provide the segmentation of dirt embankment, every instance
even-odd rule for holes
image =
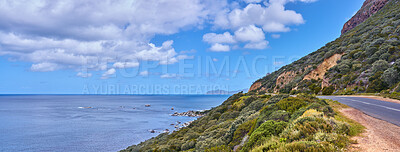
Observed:
[[[377,119],[372,117],[365,114],[360,111],[353,108],[346,108],[340,110],[345,116],[358,122],[367,128],[363,134],[357,137],[353,137],[352,139],[357,141],[357,143],[350,146],[350,151],[374,152],[400,152],[400,127],[382,120]]]
[[[320,80],[324,79],[324,76],[325,74],[328,70],[336,65],[337,65],[337,61],[340,60],[343,54],[334,54],[334,55],[326,59],[319,65],[318,66],[315,70],[311,71],[310,73],[305,76],[303,80],[308,80],[315,79],[315,80],[322,79]],[[329,85],[323,82],[322,87],[324,87]]]

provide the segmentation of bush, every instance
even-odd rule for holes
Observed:
[[[379,60],[375,62],[372,64],[372,72],[376,73],[376,72],[380,71],[384,71],[389,67],[389,63],[387,61],[383,60]]]
[[[297,151],[306,152],[326,152],[337,151],[334,147],[334,146],[325,142],[320,143],[313,141],[299,141],[295,142],[283,145],[276,149],[276,151],[284,151],[299,152]]]
[[[230,144],[231,147],[238,145],[239,145],[244,136],[248,134],[251,130],[255,124],[256,120],[257,119],[253,119],[253,120],[248,121],[242,124],[238,127],[234,133],[233,139],[232,140]]]
[[[388,89],[388,85],[383,81],[381,79],[377,79],[375,80],[370,83],[368,88],[367,89],[367,93],[378,93],[382,91],[383,90]]]
[[[394,68],[390,68],[386,70],[385,70],[381,77],[384,81],[385,82],[391,86],[392,85],[396,84],[399,80],[400,78],[399,71],[398,71]]]
[[[336,89],[332,86],[327,87],[323,88],[322,93],[324,95],[332,95],[335,90]]]
[[[265,122],[259,127],[250,135],[249,140],[244,149],[245,150],[249,150],[253,147],[257,145],[259,145],[265,141],[267,141],[269,137],[278,135],[286,128],[287,124],[287,123],[282,121],[278,122],[277,122],[273,120],[270,120]]]
[[[292,113],[304,106],[306,105],[306,102],[303,101],[297,98],[290,97],[285,99],[284,99],[278,102],[277,105],[281,110],[284,110],[289,112]]]
[[[186,142],[186,143],[181,146],[181,150],[187,150],[191,149],[195,147],[196,141],[194,140],[190,140]]]
[[[232,151],[228,146],[222,145],[220,146],[218,146],[210,148],[206,148],[205,151],[206,152],[228,152]]]
[[[285,122],[289,121],[290,114],[288,112],[281,110],[277,110],[279,111],[275,111],[269,115],[268,120],[283,121],[287,121]]]
[[[381,32],[381,34],[388,34],[392,32],[393,30],[394,32],[394,28],[392,26],[388,26],[384,28]]]
[[[378,46],[384,43],[385,39],[381,38],[374,40],[371,44],[371,46]]]

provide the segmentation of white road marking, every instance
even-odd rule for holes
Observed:
[[[384,108],[391,110],[392,110],[400,112],[400,110],[398,109],[393,108],[385,106],[374,104],[361,101],[351,99],[341,98],[339,99],[349,100],[362,103],[370,105],[372,105]]]

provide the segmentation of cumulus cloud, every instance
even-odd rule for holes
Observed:
[[[241,42],[245,42],[244,48],[249,49],[263,49],[267,47],[269,42],[265,40],[265,35],[262,29],[257,27],[253,25],[249,25],[249,26],[242,27],[235,31],[233,36],[228,31],[223,34],[208,33],[203,36],[203,41],[207,42],[211,44],[212,44],[210,50],[215,51],[221,52],[225,52],[230,51],[230,47],[228,44],[236,43]]]
[[[42,63],[33,64],[31,67],[32,72],[33,71],[44,72],[53,71],[59,69],[59,66],[57,64],[53,63],[46,62],[42,62]]]
[[[244,2],[249,3],[259,3],[263,0],[243,0]]]
[[[237,42],[235,41],[233,36],[228,32],[226,32],[222,34],[210,33],[208,33],[203,36],[203,41],[213,44],[216,43],[233,43]]]
[[[103,73],[101,79],[107,79],[111,76],[113,76],[116,72],[117,71],[113,68],[110,69]]]
[[[184,28],[193,27],[201,27],[205,20],[216,11],[211,11],[207,4],[211,4],[211,0],[200,1],[176,0],[161,1],[157,0],[106,0],[102,1],[88,0],[73,0],[69,1],[57,0],[47,0],[27,2],[23,0],[2,1],[0,7],[0,55],[8,55],[15,59],[32,63],[31,70],[44,72],[62,69],[80,69],[85,66],[91,70],[105,70],[110,64],[114,68],[130,68],[139,66],[141,60],[159,61],[160,64],[172,64],[189,56],[180,56],[172,46],[174,41],[166,41],[160,47],[149,42],[156,34],[174,34]]]
[[[247,43],[244,47],[244,48],[251,49],[264,49],[268,46],[269,42],[265,40],[259,42],[255,42]]]
[[[229,13],[228,18],[231,24],[231,28],[238,28],[249,25],[253,24],[257,26],[263,27],[264,31],[269,32],[287,32],[287,25],[297,24],[301,24],[305,22],[301,14],[299,14],[294,11],[290,10],[286,10],[283,3],[278,2],[270,1],[269,5],[264,7],[260,4],[248,4],[245,8],[241,9],[236,9]],[[280,31],[277,27],[281,27]]]
[[[235,32],[235,38],[240,41],[246,42],[248,41],[253,42],[257,42],[261,41],[265,39],[265,35],[262,29],[258,28],[253,25],[249,25],[249,26],[242,27],[236,31]]]
[[[262,49],[268,46],[268,42],[265,38],[265,33],[272,32],[290,32],[290,26],[301,24],[305,22],[301,14],[286,9],[285,5],[290,2],[302,2],[309,3],[317,0],[270,0],[264,3],[260,0],[238,0],[234,1],[220,0],[170,0],[166,1],[154,0],[105,0],[101,1],[89,0],[46,0],[25,2],[25,0],[0,0],[0,55],[9,57],[15,60],[24,61],[32,63],[30,70],[41,72],[53,71],[63,69],[73,69],[78,71],[83,69],[104,71],[104,78],[108,77],[109,69],[134,68],[140,66],[141,61],[157,61],[160,65],[173,64],[183,59],[193,58],[193,56],[184,55],[185,51],[178,53],[174,49],[172,40],[167,40],[159,46],[149,42],[157,35],[168,35],[175,34],[184,29],[202,29],[206,26],[211,26],[211,29],[224,30],[224,33],[208,33],[203,36],[203,41],[210,44],[210,50],[224,52],[239,48]]]
[[[214,26],[217,28],[231,31],[235,35],[232,35],[228,32],[224,32],[223,34],[211,33],[204,34],[203,41],[211,44],[211,48],[218,46],[224,46],[225,48],[235,46],[238,44],[244,44],[243,48],[252,49],[263,49],[267,47],[269,42],[265,38],[265,33],[289,32],[291,30],[290,26],[295,25],[304,24],[305,22],[302,15],[292,10],[285,9],[285,4],[292,2],[299,2],[310,3],[318,0],[273,0],[265,1],[261,4],[262,0],[241,0],[247,4],[243,7],[231,7],[227,10],[224,11],[227,13],[217,16]],[[273,37],[274,38],[278,37],[276,33]],[[240,48],[239,46],[234,48]]]
[[[226,52],[230,51],[230,47],[231,46],[218,43],[216,43],[212,45],[210,49],[211,51],[220,52]]]

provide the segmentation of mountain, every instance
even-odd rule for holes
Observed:
[[[243,89],[241,90],[232,91],[222,90],[214,90],[206,92],[207,95],[231,95],[241,92],[246,92],[249,90],[247,89]]]
[[[363,22],[371,16],[378,12],[381,8],[387,4],[388,0],[366,0],[360,10],[347,22],[344,25],[341,33],[343,34],[349,31],[358,25]]]
[[[318,50],[258,80],[251,86],[249,91],[279,93],[289,93],[294,94],[298,93],[331,94],[378,93],[383,91],[385,93],[399,92],[400,70],[400,12],[399,1],[395,0],[391,0],[387,2],[384,0],[367,0],[364,4],[363,8],[345,25],[355,25],[362,20],[365,20],[357,26],[346,32],[334,41],[328,43]],[[378,9],[381,5],[382,9]],[[367,13],[367,15],[359,15]]]
[[[164,133],[139,144],[131,146],[121,151],[151,151],[155,152],[162,151],[205,151],[209,152],[232,151],[328,151],[346,151],[351,142],[350,138],[359,134],[363,127],[337,113],[337,108],[340,104],[333,101],[316,98],[313,94],[348,94],[360,92],[374,92],[390,93],[398,95],[400,80],[400,0],[389,0],[385,6],[352,29],[344,33],[340,37],[314,52],[256,81],[250,88],[248,93],[238,93],[231,96],[220,105],[207,111],[201,112],[204,116],[194,121],[189,125],[171,133]],[[266,95],[267,92],[279,94],[277,95]],[[290,96],[286,93],[295,94],[297,96]],[[369,4],[370,0],[364,4]]]

